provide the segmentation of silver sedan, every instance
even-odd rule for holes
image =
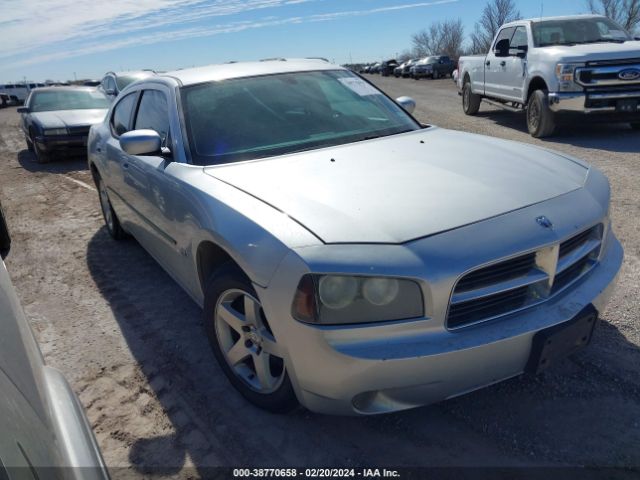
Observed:
[[[604,308],[624,255],[609,222],[610,185],[602,173],[578,160],[536,147],[422,125],[410,115],[416,104],[406,96],[393,101],[361,77],[321,60],[275,60],[195,68],[162,74],[132,84],[121,93],[102,123],[90,129],[88,153],[108,231],[116,240],[131,234],[203,308],[205,329],[218,362],[232,384],[252,403],[272,411],[287,411],[300,403],[313,411],[337,414],[371,414],[401,410],[447,399],[528,371],[538,372],[589,343],[598,314]]]

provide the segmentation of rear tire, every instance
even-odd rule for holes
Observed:
[[[278,344],[269,326],[255,291],[250,281],[240,269],[232,263],[226,263],[210,279],[205,289],[204,310],[204,322],[207,335],[214,354],[225,375],[242,396],[258,407],[274,413],[287,413],[298,406],[298,401],[282,359],[273,353]],[[247,304],[251,312],[246,312]]]
[[[548,95],[548,91],[544,90],[535,90],[530,97],[527,106],[527,126],[530,134],[536,138],[544,138],[552,135],[556,129],[556,125],[554,115],[549,106]]]
[[[479,95],[473,93],[470,82],[466,81],[463,87],[462,97],[463,105],[463,110],[465,114],[470,116],[474,116],[478,113],[482,99]]]

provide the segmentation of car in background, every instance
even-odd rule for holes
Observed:
[[[91,126],[102,121],[108,109],[110,101],[103,93],[95,88],[75,86],[77,87],[46,87],[34,89],[29,96],[23,107],[17,108],[21,115],[21,126],[24,133],[28,149],[34,152],[38,163],[45,163],[51,160],[54,154],[58,152],[77,153],[86,153],[87,137]]]
[[[589,121],[608,123],[628,123],[632,129],[640,131],[640,43],[621,26],[607,17],[598,15],[574,15],[520,20],[503,25],[498,31],[486,55],[460,57],[458,87],[461,98],[465,115],[477,115],[482,102],[513,112],[524,111],[529,133],[535,138],[552,136],[559,124],[579,124]]]
[[[383,65],[379,62],[373,64],[370,69],[369,72],[371,74],[379,74],[381,69],[381,65]]]
[[[457,65],[447,56],[439,55],[437,56],[430,56],[423,59],[416,63],[411,69],[411,76],[417,80],[421,78],[429,78],[436,79],[452,75]]]
[[[0,203],[0,304],[0,479],[39,478],[105,480],[109,478],[99,449],[80,402],[63,375],[57,370],[45,364],[40,350],[21,307],[4,262],[11,248],[11,239],[2,207]]]
[[[402,69],[406,62],[403,62],[403,63],[399,65],[394,69],[393,73],[396,78],[400,78],[402,75]]]
[[[91,128],[87,155],[108,232],[116,240],[132,234],[203,309],[203,325],[221,369],[242,395],[262,408],[283,413],[300,403],[317,412],[340,414],[378,414],[441,401],[526,372],[538,372],[588,344],[597,318],[610,295],[624,257],[610,223],[610,183],[599,170],[569,156],[530,145],[423,125],[410,115],[416,103],[404,96],[394,100],[353,72],[326,62],[290,59],[267,62],[225,64],[170,72],[131,84],[116,100],[103,122]]]
[[[390,75],[394,73],[395,68],[397,68],[398,64],[396,60],[392,59],[392,60],[383,61],[380,67],[380,74],[385,77]]]
[[[26,84],[7,84],[3,85],[0,85],[0,93],[5,93],[13,104],[23,104],[27,97],[29,93],[28,88]]]
[[[4,107],[8,106],[11,101],[10,97],[6,94],[4,93],[0,93],[0,108],[4,108]]]
[[[128,85],[133,82],[142,79],[147,78],[156,74],[156,72],[152,70],[138,70],[136,71],[112,72],[107,72],[101,80],[99,87],[111,100],[115,99],[120,92]]]
[[[402,67],[401,76],[404,78],[409,78],[411,75],[411,67],[417,63],[420,59],[410,59],[404,63]]]
[[[97,87],[101,85],[101,80],[86,80],[81,84],[84,86]]]

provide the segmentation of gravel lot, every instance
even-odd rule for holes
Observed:
[[[104,456],[115,478],[143,475],[189,477],[202,475],[206,466],[417,466],[540,466],[559,465],[640,466],[640,134],[623,125],[579,126],[563,129],[558,136],[545,142],[532,139],[525,131],[524,116],[483,107],[478,118],[464,117],[452,80],[418,81],[368,76],[391,96],[410,95],[419,103],[415,115],[422,121],[444,127],[544,145],[586,159],[609,175],[613,189],[612,221],[627,253],[618,289],[596,330],[592,346],[539,377],[524,376],[444,403],[397,414],[364,418],[327,417],[300,410],[285,416],[270,415],[249,405],[233,390],[216,364],[205,337],[198,308],[135,241],[113,242],[103,226],[97,198],[84,159],[66,159],[40,166],[26,149],[15,108],[0,110],[0,195],[13,234],[14,246],[7,266],[48,363],[62,370],[83,402]]]

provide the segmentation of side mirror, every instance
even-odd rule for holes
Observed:
[[[528,51],[528,47],[527,45],[523,45],[511,50],[515,51],[514,55],[520,58],[526,58]]]
[[[124,152],[130,155],[160,155],[162,152],[161,146],[162,142],[160,135],[154,130],[134,130],[125,133],[121,136],[119,142],[121,147]]]
[[[29,108],[27,107],[22,106],[17,108],[17,112],[23,114],[29,113]]]
[[[406,111],[410,114],[412,114],[416,107],[416,103],[415,100],[410,97],[406,96],[403,96],[396,99],[396,103],[398,104]]]
[[[494,51],[496,57],[508,57],[509,55],[510,40],[508,39],[501,39],[497,44]]]
[[[11,240],[7,225],[2,207],[0,203],[0,258],[5,259],[9,252],[11,244]]]

